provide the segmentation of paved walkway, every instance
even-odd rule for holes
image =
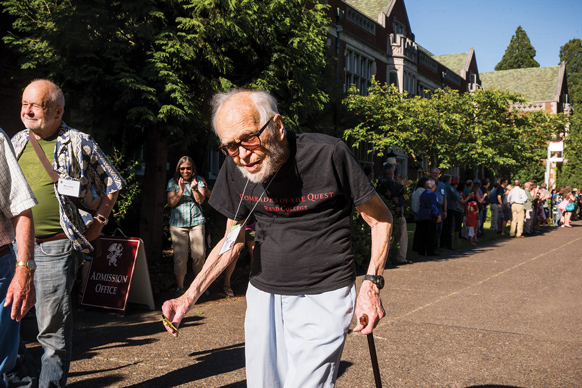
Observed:
[[[388,313],[374,332],[384,387],[516,387],[523,388],[582,387],[582,254],[582,222],[575,222],[575,228],[554,228],[543,235],[521,239],[498,240],[486,246],[396,268],[387,269],[384,273],[387,285],[381,292]],[[159,320],[159,313],[141,310],[136,306],[131,307],[125,317],[97,310],[76,313],[75,351],[68,387],[245,387],[243,325],[245,302],[243,296],[206,302],[192,309],[181,328],[182,334],[177,340],[165,333]],[[365,335],[350,334],[347,339],[337,386],[341,388],[375,387]],[[33,354],[38,357],[39,347],[30,341]]]

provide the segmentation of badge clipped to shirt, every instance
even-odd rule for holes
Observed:
[[[80,195],[80,190],[81,188],[80,181],[76,180],[59,178],[58,181],[57,187],[59,194],[72,197],[78,198]]]
[[[227,235],[219,253],[219,255],[221,255],[226,252],[232,249],[237,239],[242,226],[243,225],[239,224],[231,227],[231,230]]]

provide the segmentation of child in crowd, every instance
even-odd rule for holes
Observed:
[[[477,214],[478,210],[477,204],[475,201],[471,201],[468,208],[466,218],[467,234],[468,240],[472,246],[478,245],[474,241],[476,237]]]

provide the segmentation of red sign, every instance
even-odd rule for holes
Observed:
[[[102,254],[92,260],[89,274],[87,278],[86,285],[81,304],[87,306],[100,307],[125,311],[137,257],[142,241],[138,238],[114,237],[102,237]]]

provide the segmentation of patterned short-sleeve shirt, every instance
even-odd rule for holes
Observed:
[[[85,199],[93,200],[91,189],[92,186],[100,197],[123,189],[127,184],[91,136],[72,128],[61,122],[55,147],[53,162],[53,168],[61,178],[78,180],[80,184],[79,202],[84,203]],[[67,236],[73,243],[75,249],[87,253],[93,252],[93,247],[84,235],[87,229],[94,221],[93,217],[89,212],[77,207],[69,197],[59,194],[55,184],[55,194],[59,202],[60,222],[63,230]],[[29,139],[29,130],[25,128],[11,139],[18,159],[24,149]]]
[[[190,184],[185,184],[185,189],[177,205],[171,209],[170,224],[171,225],[179,227],[192,227],[204,223],[205,219],[202,213],[200,205],[195,201]],[[173,179],[169,179],[166,192],[178,192],[180,189],[178,184]],[[201,177],[197,175],[197,180],[199,184],[199,187],[205,187]]]

